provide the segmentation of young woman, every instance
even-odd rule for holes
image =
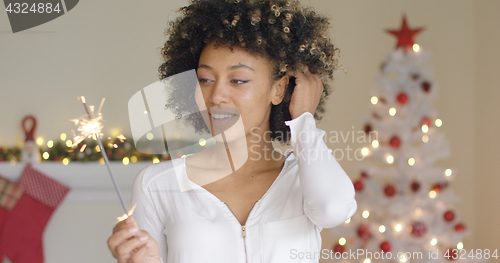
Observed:
[[[169,27],[169,39],[163,48],[164,62],[159,68],[162,79],[195,68],[198,81],[195,94],[188,94],[181,88],[173,90],[167,106],[179,114],[186,112],[187,100],[195,101],[201,113],[188,119],[196,131],[210,132],[216,140],[215,146],[198,153],[153,165],[141,171],[134,182],[132,202],[138,205],[133,216],[117,224],[107,244],[118,262],[180,263],[213,262],[222,263],[319,262],[321,243],[320,230],[338,225],[354,214],[357,208],[352,183],[323,141],[324,131],[316,127],[315,119],[320,121],[325,99],[331,92],[328,83],[336,69],[335,48],[327,37],[328,20],[290,0],[256,0],[252,1],[192,0],[191,5],[182,8],[182,15]],[[272,140],[292,145],[293,151],[284,155],[273,149]]]

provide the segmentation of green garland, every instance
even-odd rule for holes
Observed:
[[[42,162],[62,162],[66,163],[73,162],[103,162],[101,153],[99,149],[97,141],[92,139],[86,139],[75,148],[66,146],[66,141],[54,141],[52,147],[49,148],[46,144],[38,146]],[[139,152],[135,147],[133,143],[126,140],[122,141],[116,138],[113,139],[103,140],[103,145],[110,161],[121,161],[128,165],[129,162],[146,161],[152,161],[171,160],[170,153],[162,154],[147,154]],[[22,148],[16,147],[6,148],[0,146],[0,162],[20,162]],[[168,143],[178,149],[182,148],[185,146],[196,144],[196,142],[181,140],[175,140]],[[158,141],[153,143],[159,143],[166,145],[165,141]],[[82,148],[84,144],[86,147]]]

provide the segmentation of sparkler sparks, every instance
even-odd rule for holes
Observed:
[[[86,138],[93,138],[98,141],[99,148],[106,165],[114,186],[117,193],[122,206],[125,212],[125,215],[119,218],[125,219],[132,215],[134,208],[129,211],[126,206],[122,195],[112,171],[110,167],[109,160],[104,147],[101,140],[103,124],[102,123],[103,120],[101,110],[105,99],[103,98],[96,113],[94,106],[87,106],[85,97],[81,95],[80,99],[88,116],[73,120],[72,120],[78,127],[79,135],[75,134],[74,138],[74,142],[72,146],[75,147],[80,143]],[[80,150],[80,152],[83,152],[87,146],[85,143]],[[121,134],[122,138],[125,137]],[[117,148],[117,144],[116,147],[113,148]]]

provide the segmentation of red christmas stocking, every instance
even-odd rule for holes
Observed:
[[[24,188],[24,193],[18,201],[16,206],[8,213],[6,219],[0,232],[0,247],[3,253],[14,263],[44,263],[43,246],[43,234],[45,227],[53,212],[62,201],[69,191],[68,187],[48,177],[37,171],[28,165],[25,169],[20,179],[18,184]]]
[[[24,189],[22,186],[17,185],[1,176],[0,177],[0,232],[1,234],[4,225],[10,212],[16,206],[19,199],[23,195]],[[3,255],[4,255],[2,247],[0,245],[0,263],[3,262]]]

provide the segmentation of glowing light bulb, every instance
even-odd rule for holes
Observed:
[[[351,222],[351,218],[347,218],[349,219],[345,220],[344,224],[345,223],[347,224]]]
[[[433,238],[430,242],[431,245],[434,246],[437,244],[437,239],[435,238]]]
[[[420,207],[417,207],[415,210],[415,214],[418,215],[420,215],[422,211]]]
[[[399,259],[400,262],[406,262],[407,260],[406,256],[402,255]]]
[[[200,138],[199,141],[199,145],[201,146],[205,146],[206,144],[206,140],[204,138]]]
[[[419,44],[413,44],[412,48],[414,52],[419,52],[420,50],[421,49]]]
[[[389,111],[389,115],[391,116],[395,116],[397,112],[398,111],[394,108],[390,108]]]
[[[65,133],[61,133],[60,138],[63,142],[64,141],[67,139],[67,135]]]
[[[41,137],[40,137],[36,139],[36,144],[39,146],[41,146],[44,142],[43,138]]]
[[[137,157],[136,156],[132,156],[130,159],[132,163],[134,163],[138,161]]]
[[[432,199],[436,197],[437,193],[433,190],[432,189],[429,193],[429,197]]]
[[[440,119],[436,119],[435,122],[435,126],[437,127],[441,127],[442,125],[442,120]]]
[[[50,139],[47,143],[47,147],[50,148],[52,148],[54,146],[54,142],[51,140]]]
[[[100,151],[100,146],[98,145],[96,147],[95,146],[96,152],[100,152],[101,150]]]
[[[421,129],[423,133],[427,133],[429,131],[429,127],[426,125],[422,125]]]
[[[448,168],[448,169],[445,170],[445,175],[448,177],[452,175],[452,170]]]
[[[160,161],[156,156],[153,160],[154,165],[155,164],[160,162]]]
[[[389,154],[386,158],[386,160],[388,164],[392,164],[394,161],[394,157],[393,156]]]
[[[64,158],[62,161],[62,162],[64,165],[68,165],[70,161],[68,158]]]
[[[384,233],[386,231],[386,227],[384,225],[380,225],[379,227],[379,231],[380,233]]]
[[[43,159],[47,160],[50,156],[51,155],[47,152],[44,152],[42,155]]]
[[[402,230],[402,225],[401,224],[397,224],[395,227],[395,229],[398,233],[399,232]]]
[[[339,244],[343,246],[344,245],[346,244],[346,239],[343,237],[341,237],[338,242]]]
[[[128,165],[130,163],[130,159],[128,157],[124,157],[122,160],[122,162],[124,165]]]
[[[411,166],[413,166],[415,163],[415,159],[413,158],[409,158],[408,160],[408,164]]]
[[[426,143],[429,141],[429,137],[426,135],[425,134],[422,138],[422,140],[425,144]]]
[[[366,219],[367,218],[368,218],[370,214],[369,211],[366,210],[362,212],[362,217]]]
[[[458,247],[456,248],[460,250],[463,249],[463,247],[464,247],[462,242],[459,242],[456,247]]]
[[[378,148],[379,146],[379,141],[377,140],[373,140],[372,143],[372,147],[374,148]]]
[[[371,262],[370,258],[366,258],[363,262],[364,263],[371,263]]]
[[[146,114],[148,114],[148,111],[145,110],[143,113]]]
[[[377,97],[376,96],[372,96],[374,97],[371,97],[371,103],[374,105],[376,105],[378,102],[379,101]]]
[[[105,160],[102,158],[100,158],[99,161],[100,164],[103,165],[105,164]]]
[[[151,140],[150,141],[154,139],[154,137],[153,133],[149,132],[146,134],[146,136],[147,140]]]
[[[369,149],[365,147],[363,148],[362,148],[361,152],[363,156],[367,156],[369,153]]]
[[[73,146],[73,142],[71,140],[67,140],[66,142],[66,146],[68,147],[72,147]]]

